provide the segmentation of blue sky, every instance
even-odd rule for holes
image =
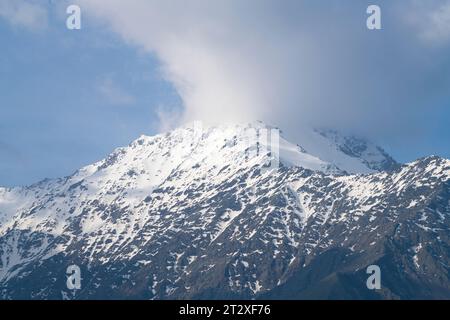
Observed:
[[[404,1],[400,7],[381,1],[383,30],[369,32],[365,27],[367,2],[339,2],[287,1],[281,6],[274,1],[247,2],[219,1],[212,5],[196,0],[189,7],[176,0],[170,6],[162,1],[125,1],[84,0],[74,1],[82,7],[82,30],[68,31],[65,26],[67,1],[0,0],[0,186],[26,185],[43,179],[68,175],[77,169],[102,158],[117,147],[126,145],[140,135],[157,133],[171,115],[178,120],[232,116],[273,120],[294,137],[296,128],[302,121],[366,135],[380,144],[397,159],[404,162],[434,153],[450,159],[450,1],[429,1],[424,7],[413,1]]]

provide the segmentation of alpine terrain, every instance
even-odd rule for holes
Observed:
[[[427,299],[450,298],[450,161],[436,156],[427,157],[408,164],[399,164],[379,147],[362,139],[344,136],[335,131],[304,129],[296,143],[287,142],[282,132],[278,140],[260,139],[267,131],[278,129],[259,123],[203,127],[189,125],[154,137],[142,136],[126,147],[117,149],[105,159],[80,169],[69,177],[43,181],[27,187],[0,188],[0,299]],[[381,289],[368,289],[367,266],[380,266]],[[67,287],[68,266],[79,266],[81,273],[81,285],[78,290]],[[269,167],[276,159],[277,168]]]

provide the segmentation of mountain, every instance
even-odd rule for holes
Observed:
[[[303,133],[296,144],[288,142],[276,128],[260,123],[204,127],[194,124],[152,137],[142,136],[126,147],[117,149],[105,159],[81,169],[69,177],[44,181],[28,187],[0,188],[0,297],[4,299],[288,299],[450,299],[449,259],[450,195],[450,160],[432,156],[401,166],[380,148],[362,139],[342,136],[335,131],[302,129]],[[366,268],[375,264],[381,269],[381,290],[368,290]],[[81,267],[81,290],[68,290],[66,269],[72,265]]]

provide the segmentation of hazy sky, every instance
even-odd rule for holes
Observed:
[[[303,125],[337,128],[342,131],[366,136],[380,144],[398,160],[406,162],[432,153],[450,158],[450,0],[424,1],[407,0],[389,1],[211,0],[207,1],[97,0],[52,1],[0,0],[0,185],[28,184],[44,178],[68,175],[78,168],[101,158],[118,146],[126,145],[141,134],[152,134],[187,121],[199,119],[212,122],[260,119],[278,125],[295,140],[296,128]],[[71,31],[65,27],[66,7],[74,2],[81,6],[83,29]],[[369,4],[378,4],[382,11],[382,30],[368,30],[366,9]]]

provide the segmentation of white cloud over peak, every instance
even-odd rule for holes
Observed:
[[[187,121],[198,119],[213,122],[259,119],[274,123],[289,129],[304,123],[342,128],[352,128],[356,131],[369,131],[383,123],[385,133],[398,127],[412,125],[420,107],[417,102],[425,97],[412,96],[410,92],[422,92],[425,76],[429,76],[422,68],[419,54],[411,54],[419,44],[401,35],[402,27],[400,18],[408,10],[417,10],[413,0],[395,6],[383,0],[381,4],[385,26],[382,31],[368,31],[365,27],[367,1],[347,3],[331,0],[327,2],[250,0],[206,1],[108,0],[78,0],[85,13],[106,22],[128,42],[142,47],[158,56],[161,61],[166,78],[173,83],[184,102],[185,110],[182,119]],[[446,32],[444,12],[433,15],[435,24],[442,34]],[[429,14],[437,6],[429,6],[424,14]],[[422,46],[422,54],[430,54]]]
[[[256,21],[257,25],[244,26],[249,22],[236,17],[235,6],[243,7],[236,1],[225,2],[189,1],[118,1],[114,0],[107,2],[95,1],[80,1],[81,5],[86,11],[106,19],[111,23],[112,28],[128,41],[143,47],[157,55],[163,64],[162,69],[166,78],[173,83],[183,100],[186,108],[183,118],[187,120],[200,119],[213,121],[236,120],[248,120],[254,117],[255,110],[261,111],[268,106],[272,86],[270,76],[277,76],[271,72],[266,72],[272,67],[261,65],[261,56],[268,56],[269,51],[274,51],[270,44],[265,44],[258,31],[262,21]]]
[[[66,2],[81,5],[83,19],[89,19],[81,33],[105,24],[127,42],[154,54],[160,59],[162,73],[175,87],[183,101],[184,110],[182,115],[174,115],[172,111],[165,112],[164,127],[170,122],[201,120],[208,122],[243,121],[258,119],[279,125],[287,131],[294,131],[301,123],[345,129],[370,135],[407,134],[421,130],[424,110],[429,113],[430,101],[436,101],[447,95],[446,82],[448,50],[436,51],[420,40],[437,38],[445,42],[450,33],[448,26],[449,0],[431,0],[426,3],[415,0],[396,2],[380,0],[383,30],[369,31],[366,26],[368,0],[358,2],[331,0],[325,2],[312,0],[213,0],[74,0]],[[101,90],[111,95],[119,92],[106,82]],[[0,3],[7,3],[10,13],[13,0],[0,0]],[[437,78],[441,81],[437,87],[434,82]],[[16,3],[35,3],[22,0]]]

